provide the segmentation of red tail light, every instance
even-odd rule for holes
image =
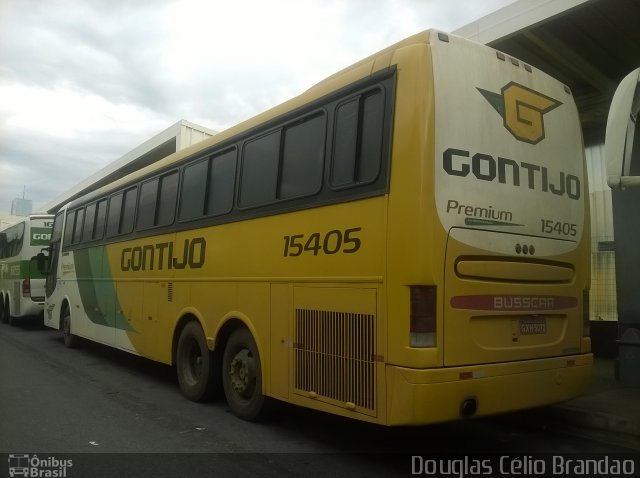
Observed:
[[[28,279],[26,279],[22,281],[22,296],[25,297],[29,297],[31,293],[30,284],[30,280]]]
[[[410,285],[410,347],[434,347],[436,344],[436,316],[437,290],[436,286]]]

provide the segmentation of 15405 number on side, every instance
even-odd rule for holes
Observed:
[[[316,256],[322,253],[329,255],[340,253],[348,254],[357,252],[361,246],[361,241],[359,234],[363,228],[360,227],[343,230],[338,229],[329,231],[325,233],[315,232],[308,235],[300,234],[288,235],[284,236],[284,257],[296,257],[306,253]]]

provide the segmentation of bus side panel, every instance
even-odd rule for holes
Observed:
[[[290,338],[289,326],[290,322],[290,288],[289,284],[277,283],[279,284],[271,284],[271,309],[270,346],[269,369],[275,372],[269,374],[269,378],[268,391],[271,396],[285,400],[289,399],[290,367],[290,351],[293,344]]]
[[[410,312],[409,285],[435,285],[443,282],[442,256],[446,243],[446,235],[434,216],[433,178],[432,167],[434,160],[435,125],[434,109],[436,100],[433,88],[433,72],[429,45],[413,45],[394,52],[394,62],[398,62],[398,84],[396,96],[393,149],[387,234],[388,240],[386,259],[388,269],[387,284],[388,317],[389,325],[387,332],[388,363],[409,365],[413,367],[432,367],[441,365],[443,352],[440,347],[419,349],[410,347]],[[442,344],[442,323],[438,322],[436,344]],[[442,291],[440,287],[437,303],[440,308]]]

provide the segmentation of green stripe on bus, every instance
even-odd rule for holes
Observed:
[[[112,276],[107,259],[102,258],[107,250],[102,246],[78,250],[73,252],[81,303],[88,318],[94,323],[127,331],[133,330],[124,316],[117,311],[123,310],[119,303],[115,284],[112,280]]]
[[[6,263],[2,272],[2,278],[10,280],[27,279],[42,279],[45,277],[38,271],[36,261],[23,260],[21,261],[15,261]]]

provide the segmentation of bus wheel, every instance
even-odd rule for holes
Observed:
[[[189,400],[200,401],[209,397],[212,393],[215,383],[214,377],[215,371],[213,354],[208,349],[203,331],[198,322],[193,321],[186,324],[182,330],[178,342],[176,354],[176,371],[180,387],[183,393]]]
[[[260,359],[254,339],[248,329],[240,328],[233,332],[226,345],[223,357],[223,375],[222,379],[224,391],[228,404],[235,415],[245,420],[252,421],[259,419],[264,409],[265,397],[262,392],[262,380]]]
[[[0,299],[0,321],[3,323],[7,323],[7,317],[5,311],[4,301],[1,297]]]
[[[75,348],[78,343],[78,338],[71,333],[71,327],[70,312],[66,309],[62,319],[62,325],[61,329],[65,346],[69,348]]]
[[[4,311],[3,318],[8,324],[12,326],[17,322],[13,319],[15,318],[11,316],[10,306],[9,301],[6,301],[4,305]]]

